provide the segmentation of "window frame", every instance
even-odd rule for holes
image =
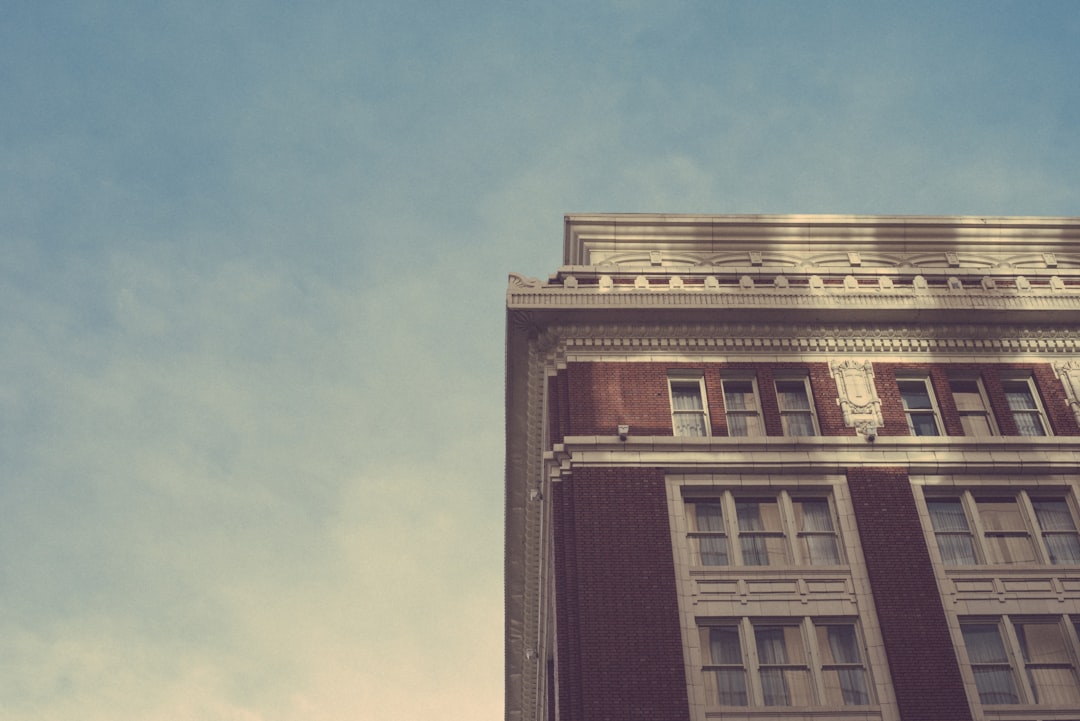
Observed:
[[[693,438],[695,437],[711,437],[711,427],[705,381],[703,371],[670,371],[668,375],[669,406],[671,411],[673,435],[677,437]],[[675,394],[676,387],[690,388],[696,387],[701,407],[700,409],[676,409]],[[704,434],[680,434],[679,416],[697,416],[704,430]]]
[[[876,705],[873,679],[869,666],[869,650],[858,619],[853,617],[807,616],[786,617],[698,618],[698,636],[701,649],[701,671],[709,697],[706,704],[711,707],[776,709],[793,708],[864,708]],[[829,661],[818,634],[819,629],[832,626],[850,628],[854,635],[854,648],[858,653],[858,661]],[[826,675],[837,671],[860,672],[864,703],[830,702],[830,690]],[[787,704],[769,703],[766,674],[780,671],[785,694],[790,693],[788,672],[805,674],[804,686],[809,696],[805,703],[787,698]],[[711,630],[718,627],[737,631],[740,656],[739,664],[712,659]],[[742,692],[746,704],[721,703],[718,681],[708,679],[709,674],[737,669],[742,671]],[[763,659],[761,630],[778,628],[794,630],[799,645],[793,654],[788,635],[784,634],[784,659]]]
[[[808,373],[792,372],[779,372],[774,375],[773,388],[776,395],[777,407],[780,418],[784,436],[789,437],[811,437],[796,435],[790,432],[787,420],[790,415],[809,416],[813,431],[811,436],[821,436],[813,394]],[[802,383],[808,405],[808,409],[785,409],[781,400],[782,396],[779,387],[779,383]]]
[[[958,618],[963,651],[962,655],[967,671],[975,682],[975,700],[980,706],[1013,710],[1026,707],[1060,707],[1058,702],[1043,703],[1038,699],[1041,692],[1033,671],[1051,669],[1071,671],[1073,700],[1065,702],[1072,707],[1080,702],[1080,618],[1066,614],[1060,615],[1003,614],[999,616],[971,616]],[[1028,657],[1028,647],[1022,639],[1026,634],[1025,627],[1056,625],[1067,656],[1067,661],[1048,662]],[[963,632],[965,627],[995,626],[1006,657],[998,662],[973,662],[967,639]],[[982,702],[983,691],[978,688],[976,669],[980,667],[1004,669],[1007,665],[1016,701],[1002,703]]]
[[[910,435],[914,437],[940,437],[945,435],[945,429],[933,385],[928,373],[897,373],[896,378],[897,388]],[[908,408],[901,385],[905,383],[922,383],[928,397],[930,408]],[[923,435],[918,434],[912,418],[916,416],[928,416],[934,421],[936,433]]]
[[[721,377],[721,391],[724,407],[726,429],[728,437],[754,438],[765,437],[767,433],[756,374],[751,372],[739,373],[726,372]],[[728,401],[727,383],[749,382],[754,405],[754,409],[732,409]],[[757,433],[736,434],[732,433],[733,426],[732,417],[743,418],[756,418]]]
[[[687,536],[691,565],[697,569],[796,568],[834,568],[847,566],[835,500],[830,490],[804,488],[788,489],[701,489],[683,487],[683,505],[687,522]],[[775,501],[779,518],[779,530],[767,528],[749,529],[740,525],[738,508],[740,503],[756,502]],[[766,538],[765,558],[773,560],[766,539],[780,537],[785,563],[748,564],[746,547],[743,540]],[[796,505],[808,501],[822,501],[826,504],[829,529],[808,528],[806,511]],[[703,553],[699,538],[723,538],[724,552],[727,562],[723,564],[702,564]],[[698,506],[702,504],[719,504],[721,511],[721,530],[699,528]],[[811,538],[832,538],[832,556],[836,558],[836,563],[815,563]]]
[[[1042,437],[1052,437],[1054,433],[1032,373],[1028,372],[1018,372],[1014,373],[1003,373],[1000,377],[1001,388],[1006,400],[1006,406],[1012,418],[1018,436],[1035,438]],[[1013,408],[1008,399],[1009,395],[1008,384],[1023,383],[1031,398],[1034,408],[1026,409]],[[1018,414],[1029,416],[1037,419],[1043,430],[1043,434],[1028,434],[1023,432],[1018,418]]]
[[[950,373],[948,377],[949,388],[965,437],[987,437],[1000,436],[1001,432],[996,421],[985,385],[980,375],[976,373]],[[957,391],[953,388],[953,384],[958,382],[969,382],[975,384],[977,393],[982,403],[982,410],[970,409],[962,409],[956,401]],[[968,417],[984,417],[989,431],[989,436],[970,435],[964,421]]]
[[[938,561],[947,569],[981,566],[1019,567],[1030,566],[1080,566],[1080,558],[1075,561],[1056,561],[1053,549],[1047,539],[1051,536],[1071,536],[1077,539],[1076,545],[1080,547],[1080,515],[1072,489],[1025,488],[985,486],[950,490],[924,488],[924,501],[927,507],[928,523]],[[979,507],[980,499],[1009,498],[1014,500],[1022,518],[1023,528],[1011,529],[988,528],[984,517],[987,513]],[[998,560],[991,538],[1019,537],[1022,531],[1026,535],[1035,557],[1032,561],[1011,562]],[[946,500],[959,502],[967,526],[966,530],[955,528],[936,528],[931,503]],[[1073,529],[1045,528],[1036,508],[1038,501],[1062,501],[1069,513]],[[975,563],[948,563],[940,539],[946,536],[965,536],[969,538]]]

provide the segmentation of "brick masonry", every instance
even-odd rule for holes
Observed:
[[[970,721],[971,717],[955,652],[906,470],[901,468],[852,468],[846,473],[866,565],[901,718],[905,721]]]
[[[581,469],[553,487],[556,587],[558,701],[561,721],[689,721],[689,710],[676,591],[676,581],[662,469]]]

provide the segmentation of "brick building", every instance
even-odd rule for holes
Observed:
[[[564,265],[546,281],[511,275],[507,301],[506,624],[506,718],[515,721],[703,721],[707,719],[969,721],[1080,720],[1080,397],[1080,219],[935,217],[574,215],[565,220]]]

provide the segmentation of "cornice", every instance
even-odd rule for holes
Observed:
[[[857,354],[871,356],[878,354],[1008,354],[1013,353],[1066,355],[1080,352],[1080,329],[1073,327],[989,324],[884,325],[764,323],[572,323],[551,325],[535,337],[536,349],[549,355],[628,352],[635,353],[752,353]]]

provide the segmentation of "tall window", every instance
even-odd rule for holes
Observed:
[[[1024,436],[1044,436],[1049,435],[1049,425],[1031,377],[1026,376],[1009,379],[1003,379],[1002,385],[1010,411],[1016,424],[1019,435]]]
[[[1078,646],[1075,621],[1057,616],[1013,617],[1006,616],[1001,618],[961,620],[961,628],[968,660],[982,704],[1027,704],[1064,706],[1080,704],[1080,678],[1077,674],[1077,658]]]
[[[673,429],[676,436],[707,436],[709,432],[708,417],[703,378],[698,376],[669,376],[669,388],[671,400]]]
[[[744,618],[719,620],[700,627],[704,677],[708,694],[713,704],[725,706],[856,706],[871,704],[870,687],[864,661],[864,655],[856,624],[851,620],[801,618],[760,620]]]
[[[955,496],[929,496],[926,500],[932,526],[943,565],[954,566],[980,564],[1080,564],[1080,534],[1077,529],[1076,519],[1068,497],[1062,494],[994,491],[967,491]]]
[[[770,496],[742,496],[726,491],[716,496],[704,498],[688,498],[685,503],[690,531],[689,540],[695,564],[703,566],[749,566],[835,565],[842,564],[832,508],[828,496],[798,493],[781,492]]]
[[[898,379],[897,383],[908,424],[909,430],[913,436],[939,436],[941,426],[937,407],[928,377]]]
[[[778,405],[785,436],[813,436],[818,435],[816,421],[808,379],[805,375],[799,377],[777,378],[775,384]]]
[[[981,437],[992,436],[996,434],[994,423],[987,397],[981,380],[977,377],[954,377],[949,380],[950,389],[958,411],[965,436]]]
[[[728,431],[728,436],[760,436],[764,434],[755,380],[749,376],[724,379],[722,383]]]

